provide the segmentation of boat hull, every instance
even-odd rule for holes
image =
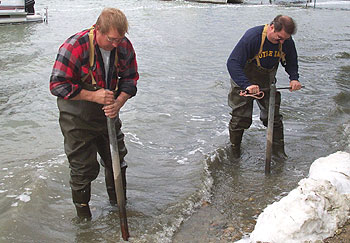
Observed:
[[[43,22],[43,18],[40,14],[34,13],[35,14],[30,14],[25,11],[25,1],[23,0],[1,0],[0,3],[0,24],[22,23],[24,23]]]

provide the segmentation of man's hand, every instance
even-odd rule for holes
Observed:
[[[288,89],[292,92],[293,91],[300,90],[302,86],[300,82],[297,80],[291,80],[290,83],[290,89]]]
[[[79,94],[72,98],[72,100],[84,100],[94,102],[99,104],[108,105],[114,103],[114,92],[106,89],[100,89],[95,91],[91,91],[83,89],[82,89]]]
[[[125,103],[131,96],[125,92],[121,92],[117,98],[118,99],[114,99],[114,92],[106,89],[101,89],[94,91],[90,91],[83,89],[82,89],[80,93],[76,96],[71,99],[74,100],[85,100],[105,105],[102,109],[105,113],[105,115],[111,118],[115,118],[118,114],[121,108]]]
[[[258,85],[251,85],[247,87],[246,90],[248,90],[249,94],[255,94],[259,93],[260,90]]]
[[[121,108],[126,102],[130,97],[130,95],[124,92],[121,92],[117,98],[117,100],[116,98],[112,104],[110,104],[106,105],[102,108],[105,113],[106,116],[111,118],[115,118],[118,114]]]
[[[106,116],[111,118],[115,118],[118,114],[120,110],[121,106],[120,103],[119,105],[116,99],[115,102],[113,104],[107,105],[102,108]]]
[[[100,104],[109,105],[114,103],[114,95],[113,91],[112,91],[105,89],[100,89],[95,91],[94,92],[94,96],[93,101]]]

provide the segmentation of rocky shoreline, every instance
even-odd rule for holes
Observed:
[[[346,243],[350,242],[350,220],[348,220],[343,227],[339,228],[336,232],[336,234],[332,237],[330,237],[324,240],[325,243]]]
[[[216,242],[221,243],[225,243],[238,241],[243,238],[242,233],[237,230],[231,223],[227,221],[223,215],[214,207],[208,203],[204,203],[192,216],[181,225],[179,230],[175,234],[173,238],[173,243],[181,243],[188,242],[188,239],[192,239],[191,242],[196,243],[201,243],[203,242],[212,243]],[[343,227],[339,228],[334,236],[323,240],[324,243],[350,243],[350,219]],[[248,228],[243,230],[246,232],[252,232],[254,228]]]

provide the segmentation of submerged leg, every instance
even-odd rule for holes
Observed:
[[[116,195],[115,184],[114,180],[113,171],[110,169],[105,168],[105,177],[106,187],[109,199],[110,204],[114,206],[117,205],[117,199]],[[123,183],[124,194],[125,200],[127,199],[126,194],[126,168],[128,167],[125,167],[121,168],[122,183]]]
[[[286,153],[285,154],[284,141],[284,136],[283,127],[282,123],[280,127],[274,128],[273,133],[272,153],[273,156],[280,159],[287,159],[288,157]]]
[[[81,219],[91,220],[92,215],[89,207],[89,204],[91,193],[90,185],[85,188],[86,189],[80,190],[72,190],[72,196],[73,202],[76,208],[77,214],[77,216]]]
[[[272,151],[272,155],[277,158],[281,159],[285,159],[288,157],[285,152],[284,145],[284,140],[283,121],[283,117],[280,113],[281,94],[277,91],[276,93],[275,102],[274,120],[273,127],[273,132]],[[260,110],[260,119],[263,123],[263,125],[267,127],[268,123],[268,95],[262,100],[258,101],[258,103]]]
[[[241,149],[241,143],[244,130],[229,130],[230,136],[231,148],[232,154],[234,158],[240,158],[241,152],[240,147]]]

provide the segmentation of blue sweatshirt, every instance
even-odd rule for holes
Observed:
[[[227,62],[227,67],[230,75],[234,82],[242,88],[245,89],[252,84],[250,83],[243,70],[248,60],[252,58],[259,53],[264,25],[254,27],[246,31],[246,32],[235,47],[232,52]],[[299,80],[297,53],[294,42],[292,37],[284,42],[282,46],[282,50],[286,55],[286,61],[285,70],[289,75],[290,80]],[[272,68],[273,66],[277,64],[279,60],[279,56],[277,55],[278,51],[279,44],[272,44],[266,37],[263,47],[263,54],[260,60],[261,66],[268,69]],[[256,63],[255,59],[252,61]]]

